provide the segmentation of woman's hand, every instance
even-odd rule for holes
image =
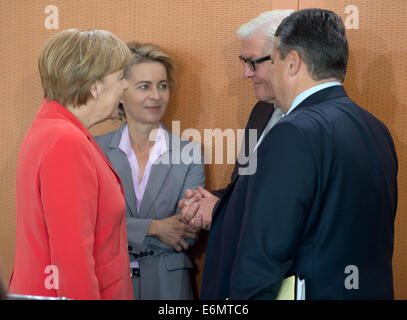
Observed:
[[[183,250],[187,250],[189,246],[185,239],[188,238],[195,240],[198,238],[199,230],[181,221],[181,213],[173,216],[166,218],[162,220],[152,220],[149,230],[147,234],[148,235],[157,237],[159,240],[175,249],[177,252],[181,252]]]

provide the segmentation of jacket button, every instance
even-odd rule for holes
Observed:
[[[149,252],[150,256],[154,254],[154,251],[150,250],[152,251]]]

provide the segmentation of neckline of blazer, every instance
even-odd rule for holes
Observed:
[[[325,88],[314,93],[302,101],[290,114],[295,112],[302,108],[311,106],[319,103],[323,101],[334,99],[342,97],[348,97],[347,93],[342,85],[336,85],[326,88]]]
[[[119,147],[122,135],[124,128],[127,123],[125,121],[115,132],[109,144],[109,148],[114,149],[119,149]],[[166,140],[167,150],[166,152],[172,151],[173,133],[166,128],[161,122],[160,124],[162,128],[167,134],[165,137]]]
[[[93,137],[77,117],[74,116],[71,112],[58,102],[54,100],[50,100],[44,99],[43,103],[40,109],[37,114],[37,117],[45,119],[62,119],[67,121],[73,125],[77,129],[85,136],[103,159],[119,180],[120,180],[118,175],[104,153],[99,146],[95,141]]]

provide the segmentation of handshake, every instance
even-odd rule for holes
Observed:
[[[213,209],[219,198],[215,196],[207,190],[201,187],[198,187],[198,190],[194,190],[188,189],[185,191],[184,198],[179,201],[178,207],[181,212],[181,220],[196,229],[200,229],[209,230],[211,225]]]

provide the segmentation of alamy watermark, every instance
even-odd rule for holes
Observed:
[[[255,147],[257,143],[257,129],[249,129],[247,135],[248,143],[245,143],[245,129],[239,129],[235,130],[228,128],[223,131],[219,128],[215,129],[204,129],[203,134],[203,139],[201,134],[197,129],[189,128],[180,133],[180,121],[172,121],[172,126],[171,131],[172,135],[171,139],[166,131],[162,131],[171,150],[171,159],[169,153],[164,154],[153,164],[203,164],[225,164],[235,164],[236,158],[239,165],[239,175],[251,175],[255,173],[257,168],[257,151]],[[150,133],[150,141],[154,141],[157,134],[157,128]],[[226,163],[224,160],[224,152],[226,148]],[[181,148],[181,139],[185,140],[184,141]],[[226,147],[225,149],[224,138],[226,138]],[[240,152],[236,151],[240,146]],[[248,150],[245,149],[247,144]]]
[[[346,276],[344,283],[346,289],[349,290],[355,289],[359,289],[359,270],[357,266],[355,265],[348,265],[347,267],[346,265],[344,272],[345,274],[349,274],[350,275]]]
[[[55,5],[47,5],[44,10],[44,13],[49,15],[44,19],[44,25],[46,29],[51,30],[59,30],[59,8]],[[346,29],[359,29],[359,10],[357,6],[350,4],[345,7],[344,12],[347,15],[344,24]]]
[[[345,8],[344,13],[348,15],[347,16],[344,22],[345,28],[348,29],[359,29],[359,10],[357,6],[353,5],[349,5]]]
[[[59,271],[57,266],[53,265],[47,265],[44,271],[45,274],[50,274],[45,278],[44,285],[47,290],[49,290],[53,289],[58,290],[59,288]]]
[[[57,6],[53,5],[49,5],[45,7],[44,12],[46,14],[50,14],[45,18],[44,23],[44,25],[46,29],[51,30],[58,30],[59,28],[59,10]]]

